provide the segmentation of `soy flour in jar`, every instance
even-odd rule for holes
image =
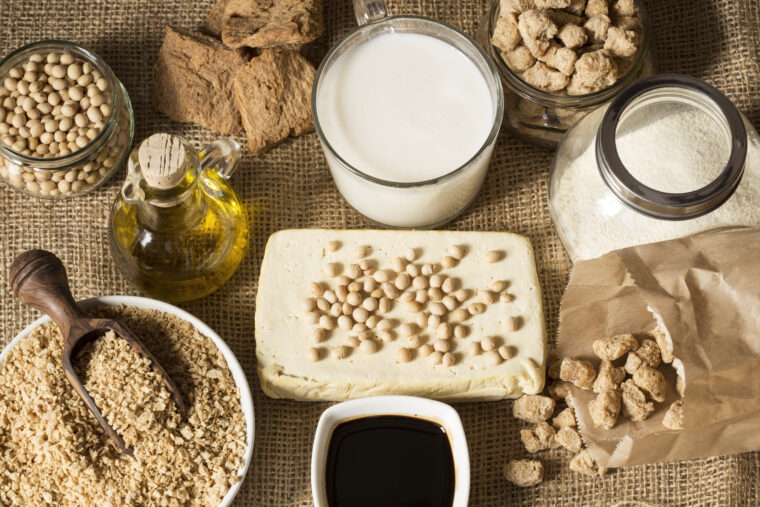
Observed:
[[[721,226],[735,225],[756,226],[760,224],[760,208],[756,204],[760,198],[760,139],[752,126],[718,90],[694,78],[675,75],[661,75],[636,83],[620,95],[609,107],[598,110],[586,117],[573,128],[558,149],[552,170],[550,185],[550,209],[558,233],[573,261],[594,258],[616,249],[675,238]]]

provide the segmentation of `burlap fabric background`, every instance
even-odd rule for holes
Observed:
[[[299,227],[368,228],[371,224],[346,205],[333,185],[315,134],[288,141],[259,159],[247,154],[233,182],[251,212],[252,237],[249,254],[238,272],[223,289],[206,298],[182,306],[209,324],[228,342],[245,368],[255,397],[256,429],[254,461],[236,501],[237,505],[311,505],[309,465],[313,431],[326,404],[269,400],[260,390],[255,372],[253,322],[258,271],[267,237],[278,229]],[[500,468],[507,459],[524,456],[510,402],[456,405],[468,434],[472,469],[471,502],[472,506],[525,505],[760,505],[760,452],[612,471],[604,480],[580,476],[566,469],[567,452],[556,451],[543,455],[547,478],[538,488],[518,489],[502,479]],[[128,89],[135,109],[136,143],[155,132],[164,131],[184,135],[198,146],[213,139],[214,134],[195,127],[174,123],[152,110],[151,95],[154,63],[166,22],[190,28],[200,25],[212,1],[152,0],[110,1],[38,0],[0,0],[0,54],[45,37],[67,39],[88,46],[105,58]],[[79,298],[108,294],[137,294],[112,263],[108,248],[108,212],[124,176],[124,170],[93,194],[58,202],[34,200],[3,187],[0,192],[0,343],[5,343],[37,316],[14,299],[7,286],[7,271],[16,253],[39,246],[56,252],[68,266],[75,295]],[[722,89],[753,122],[760,127],[760,3],[756,0],[648,0],[647,5],[654,34],[659,71],[694,74]],[[555,333],[559,302],[571,266],[552,227],[547,207],[547,177],[552,154],[513,140],[502,133],[482,192],[471,208],[448,229],[512,231],[529,236],[536,250],[550,337]],[[410,0],[390,2],[391,12],[427,15],[446,21],[472,34],[486,8],[486,0]],[[314,45],[316,59],[355,25],[350,0],[326,0],[327,35]]]

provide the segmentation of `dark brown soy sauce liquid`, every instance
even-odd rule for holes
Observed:
[[[443,427],[431,421],[403,416],[371,416],[348,421],[338,425],[333,432],[329,442],[326,465],[326,492],[329,507],[451,507],[454,493],[455,479],[453,457],[449,440]]]

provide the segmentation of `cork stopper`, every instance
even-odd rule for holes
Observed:
[[[142,143],[138,151],[138,158],[143,176],[150,186],[160,189],[169,189],[174,187],[183,179],[186,168],[186,151],[185,147],[178,137],[163,133],[159,133],[151,136]]]

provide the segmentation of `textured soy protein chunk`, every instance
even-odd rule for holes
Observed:
[[[521,41],[521,37],[518,29],[517,18],[513,15],[506,15],[499,18],[494,29],[493,35],[491,39],[491,43],[498,48],[505,52],[509,52],[515,49]]]
[[[583,25],[587,32],[589,37],[589,42],[592,44],[601,44],[607,39],[607,35],[611,22],[610,18],[604,14],[600,14],[588,19]]]
[[[610,86],[616,82],[618,75],[616,65],[611,56],[606,50],[599,50],[583,54],[575,64],[575,71],[567,87],[568,94],[573,95],[578,95],[587,94],[599,91]]]
[[[555,441],[564,448],[574,453],[580,452],[582,445],[582,441],[581,437],[577,431],[570,427],[564,427],[558,431],[555,437]]]
[[[555,441],[556,429],[545,422],[543,422],[531,429],[522,429],[520,433],[522,441],[527,452],[533,453],[557,447],[559,444]]]
[[[552,398],[540,395],[525,395],[515,401],[513,408],[513,413],[514,417],[528,422],[535,423],[546,421],[552,414],[555,406],[555,402]]]
[[[593,341],[593,349],[596,355],[600,358],[607,361],[613,361],[621,357],[628,352],[635,349],[639,346],[638,342],[632,334],[622,334]]]
[[[290,136],[297,136],[313,130],[310,106],[311,90],[316,70],[296,51],[282,51],[264,50],[260,55],[241,68],[234,80],[234,94],[241,113],[247,137],[249,149],[258,155]]]
[[[575,412],[572,407],[568,407],[563,410],[556,415],[552,420],[552,425],[559,430],[568,427],[572,428],[576,427],[577,422],[576,421]]]
[[[524,487],[534,486],[543,481],[543,466],[541,462],[536,460],[511,460],[503,467],[503,474],[506,480],[517,486]]]
[[[648,339],[644,339],[636,350],[629,352],[624,366],[625,372],[632,375],[640,366],[645,365],[654,368],[658,367],[661,363],[661,359],[660,348],[654,340]]]
[[[610,26],[607,32],[607,37],[603,48],[608,51],[612,56],[619,57],[629,57],[635,55],[638,49],[637,41],[638,35],[634,30],[625,30],[614,26]]]
[[[579,454],[572,458],[569,465],[570,469],[576,472],[592,476],[604,476],[606,472],[606,469],[600,466],[593,457],[588,449],[584,449]]]
[[[577,16],[581,16],[586,8],[586,0],[570,0],[570,5],[567,6],[566,11]]]
[[[562,26],[559,31],[557,36],[564,45],[566,47],[572,49],[577,49],[587,43],[588,36],[584,28],[575,24],[569,23]]]
[[[549,91],[559,91],[563,89],[567,86],[569,80],[567,76],[558,71],[553,69],[542,62],[538,62],[522,74],[522,78],[529,84],[537,88]]]
[[[585,9],[586,5],[586,0],[570,0],[570,3],[566,9],[569,12],[573,14],[578,16],[582,15]]]
[[[570,4],[570,0],[534,0],[535,6],[536,8],[541,10],[546,9],[562,9],[567,8]]]
[[[573,72],[575,63],[577,60],[577,56],[575,52],[569,48],[561,47],[558,43],[552,42],[549,48],[540,58],[540,60],[549,66],[560,71],[560,72],[566,76],[570,76]]]
[[[661,358],[663,362],[668,364],[672,363],[675,357],[666,331],[658,327],[648,333],[655,341],[660,349]]]
[[[591,401],[588,406],[590,416],[593,422],[596,427],[601,427],[608,430],[614,427],[621,409],[621,404],[622,400],[620,391],[607,391],[597,395],[596,399]]]
[[[232,85],[234,75],[246,62],[241,53],[226,47],[213,38],[167,26],[163,43],[160,49],[156,65],[155,100],[157,109],[176,121],[194,123],[223,134],[232,134],[240,132],[242,128],[240,114],[234,100]]]
[[[558,28],[568,24],[579,25],[583,24],[583,18],[570,13],[563,10],[546,10],[542,12],[558,27]]]
[[[321,0],[229,0],[226,4],[222,20],[221,38],[226,45],[233,48],[245,46],[253,48],[269,48],[285,46],[299,46],[314,40],[324,34],[323,9]]]
[[[585,15],[589,17],[593,17],[599,15],[605,15],[609,14],[608,4],[608,0],[588,0],[585,9]]]
[[[514,50],[507,52],[501,52],[502,57],[510,68],[518,72],[523,72],[531,68],[535,64],[536,60],[535,58],[527,47],[523,45],[519,45]]]
[[[588,361],[571,358],[565,358],[562,362],[560,370],[560,379],[566,381],[570,382],[583,389],[592,389],[595,378],[597,373],[592,364]]]
[[[606,360],[602,360],[597,377],[593,385],[593,391],[597,393],[601,393],[612,390],[619,390],[620,383],[625,379],[625,370],[621,367],[616,367],[610,362]]]
[[[520,14],[524,12],[535,8],[534,0],[500,0],[500,13],[502,14],[509,13]]]
[[[634,0],[616,0],[611,4],[611,9],[613,14],[618,17],[627,17],[636,15],[637,9]]]
[[[549,49],[551,39],[557,35],[558,29],[548,16],[541,12],[536,10],[530,10],[523,13],[519,16],[518,28],[524,43],[530,50],[533,55],[538,58],[542,55]]]
[[[683,405],[681,400],[680,400],[673,403],[668,410],[665,415],[663,419],[663,425],[668,428],[672,430],[678,430],[683,429]]]
[[[655,401],[660,402],[664,402],[666,390],[667,385],[664,376],[657,370],[648,366],[642,366],[633,373],[632,379],[635,384],[639,388]]]
[[[629,379],[621,384],[622,404],[622,413],[632,421],[642,421],[649,417],[654,410],[654,404],[646,399],[645,394]]]
[[[230,0],[219,0],[210,10],[205,21],[204,26],[205,31],[216,38],[221,39],[222,28],[223,24],[226,7]]]

